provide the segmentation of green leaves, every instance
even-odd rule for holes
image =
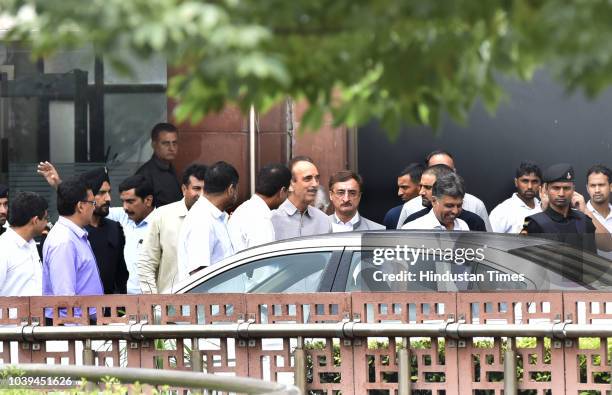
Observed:
[[[316,130],[328,116],[334,125],[356,126],[377,118],[394,135],[404,123],[427,125],[436,128],[444,114],[462,122],[477,98],[493,113],[504,96],[497,79],[509,77],[529,80],[538,68],[547,67],[571,90],[582,89],[590,96],[596,95],[612,83],[612,4],[602,0],[582,0],[575,2],[556,0],[509,0],[436,2],[379,0],[326,2],[321,0],[270,1],[230,0],[212,2],[191,0],[91,0],[85,8],[80,0],[0,0],[0,8],[17,22],[5,38],[11,40],[30,40],[35,56],[47,56],[61,49],[91,45],[115,65],[129,67],[125,52],[145,58],[154,54],[163,54],[170,64],[184,70],[184,75],[169,80],[169,93],[180,101],[175,114],[181,120],[197,121],[207,113],[220,110],[227,104],[235,104],[246,111],[253,103],[261,112],[286,96],[307,100],[312,105],[303,118],[302,126]]]

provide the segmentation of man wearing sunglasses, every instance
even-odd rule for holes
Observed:
[[[358,210],[362,192],[363,182],[360,175],[351,171],[339,171],[331,176],[329,182],[330,199],[334,208],[334,213],[328,216],[334,233],[348,231],[371,230],[382,230],[386,227],[360,216]]]

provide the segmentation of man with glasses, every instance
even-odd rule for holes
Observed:
[[[151,132],[151,143],[154,153],[150,160],[143,164],[135,173],[143,176],[153,186],[155,207],[160,207],[181,200],[183,197],[180,184],[175,170],[172,164],[178,153],[178,129],[173,125],[169,123],[158,123],[153,128]]]
[[[111,194],[111,187],[108,173],[106,167],[98,167],[81,175],[81,180],[90,186],[94,195],[95,207],[90,223],[85,228],[88,233],[88,238],[95,256],[103,285],[105,294],[125,294],[127,290],[126,286],[129,275],[124,257],[125,237],[123,228],[117,221],[107,218],[110,212]]]
[[[45,199],[33,192],[19,192],[11,201],[10,210],[12,224],[0,238],[0,292],[0,296],[42,296],[42,265],[38,253],[34,237],[40,236],[45,229],[48,221],[47,203]]]
[[[95,208],[89,224],[85,228],[97,263],[105,294],[125,294],[127,290],[126,285],[129,275],[124,256],[124,252],[126,241],[124,230],[119,222],[122,217],[122,208],[110,209],[111,197],[111,187],[108,172],[105,167],[99,167],[82,174],[79,179],[91,188],[94,198]],[[44,177],[51,187],[57,189],[62,181],[58,172],[50,162],[41,162],[38,166],[38,173]],[[111,209],[115,211],[114,217],[119,219],[115,220],[108,218]],[[124,221],[129,221],[127,214],[123,217]]]
[[[66,296],[79,295],[103,295],[103,288],[94,255],[87,237],[89,233],[84,229],[90,222],[96,205],[92,190],[82,181],[78,179],[61,182],[57,189],[57,207],[60,217],[55,225],[48,234],[43,247],[43,295],[62,295]]]
[[[362,193],[363,183],[361,176],[355,172],[349,171],[339,171],[331,176],[329,182],[330,199],[334,208],[334,213],[328,216],[334,233],[338,232],[368,230],[381,230],[386,227],[360,216],[358,209]]]

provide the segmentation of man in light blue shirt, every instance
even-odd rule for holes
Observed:
[[[226,162],[220,161],[209,167],[205,175],[204,190],[204,196],[198,199],[185,218],[179,236],[179,242],[177,247],[178,269],[178,280],[188,277],[190,273],[201,267],[206,267],[234,254],[234,250],[227,227],[228,216],[225,210],[235,205],[238,197],[237,188],[239,176],[235,168]]]
[[[89,224],[95,207],[95,201],[92,191],[80,180],[68,180],[59,185],[57,193],[57,207],[60,217],[46,238],[43,248],[43,295],[103,295],[103,288],[95,258],[88,240],[84,227]]]
[[[128,294],[137,294],[141,293],[137,265],[139,254],[148,231],[150,219],[154,210],[153,191],[152,185],[141,175],[135,175],[125,179],[119,186],[120,197],[122,201],[123,208],[115,207],[110,209],[108,218],[120,223],[123,228],[126,240],[124,250],[124,256],[126,265],[129,272],[129,278],[127,284],[127,290]]]

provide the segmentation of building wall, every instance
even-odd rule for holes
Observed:
[[[317,131],[304,131],[300,130],[300,121],[307,108],[306,102],[297,102],[294,107],[294,112],[296,131],[293,140],[293,156],[304,155],[311,157],[318,168],[321,178],[321,183],[326,189],[329,178],[335,171],[348,169],[348,144],[347,139],[348,133],[346,127],[336,128],[333,127],[330,120],[326,119],[321,128]]]
[[[294,103],[290,101],[281,103],[264,114],[257,114],[256,157],[256,165],[257,169],[269,163],[276,162],[286,163],[291,155],[306,155],[312,157],[319,169],[322,183],[325,187],[332,172],[347,168],[347,132],[345,128],[334,128],[327,121],[318,132],[305,132],[299,131],[300,120],[307,107],[305,103]],[[179,172],[194,161],[209,164],[223,160],[235,166],[240,175],[239,188],[240,202],[250,197],[248,116],[235,107],[226,107],[221,113],[209,115],[196,125],[185,123],[177,124],[180,131],[179,136],[180,152],[175,164]],[[169,98],[168,111],[170,122],[174,121],[172,115],[176,102]]]

